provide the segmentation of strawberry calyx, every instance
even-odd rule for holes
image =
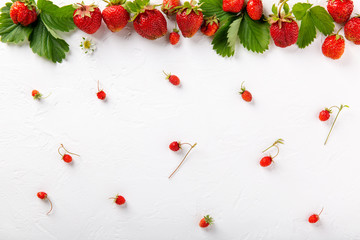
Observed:
[[[274,3],[273,8],[273,14],[270,14],[268,19],[267,20],[269,23],[271,25],[275,23],[278,23],[280,29],[282,28],[282,24],[283,22],[287,22],[289,23],[296,20],[292,14],[292,12],[287,9],[283,11],[282,11],[284,7],[285,3],[288,7],[287,2],[289,0],[280,0],[279,5],[279,7],[276,7]]]
[[[168,2],[164,5],[162,5],[161,10],[167,15],[171,15],[175,13],[176,11],[175,7],[172,5],[170,5],[170,2]]]
[[[166,80],[169,80],[170,76],[171,78],[171,73],[167,74],[164,70],[163,73],[165,74],[166,78]],[[180,148],[181,145],[180,142],[178,143]],[[175,33],[175,30],[178,32],[177,28],[176,30],[175,28],[174,31]]]
[[[34,1],[35,0],[20,0],[18,1],[24,3],[25,6],[31,11],[34,9],[36,9],[36,5]]]
[[[36,100],[40,100],[42,98],[42,94],[38,92],[39,93],[37,93],[32,97]]]
[[[241,85],[241,91],[238,93],[243,94],[246,90],[247,89],[243,86],[244,82],[244,80]]]
[[[94,12],[97,7],[98,9],[98,6],[94,4],[89,5],[85,5],[85,3],[83,2],[79,3],[72,5],[77,9],[75,14],[74,15],[74,16],[81,15],[82,18],[86,16],[89,17],[91,17],[91,12]]]
[[[174,27],[173,32],[178,33],[179,31],[176,27],[175,29]]]
[[[156,7],[161,5],[162,4],[154,5],[149,5],[150,1],[151,0],[135,0],[132,2],[126,2],[125,7],[127,11],[133,14],[133,15],[130,21],[133,22],[140,13],[144,13],[147,10],[154,10],[155,8]]]
[[[204,18],[205,23],[206,25],[208,24],[213,25],[211,24],[215,24],[219,25],[219,21],[217,17],[216,16],[215,14],[214,16],[210,17],[208,17]]]
[[[209,224],[210,225],[214,223],[214,219],[209,215],[208,215],[204,216],[204,218],[205,222]]]
[[[108,3],[107,7],[114,6],[122,5],[126,3],[126,0],[102,0],[107,3]]]
[[[203,3],[202,3],[198,5],[197,6],[197,2],[193,0],[189,1],[191,2],[185,2],[183,6],[181,6],[174,8],[180,12],[186,11],[186,15],[188,15],[192,12],[195,12],[196,15],[199,15],[199,11],[200,12],[204,11],[200,8]]]

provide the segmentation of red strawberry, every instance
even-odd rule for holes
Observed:
[[[173,32],[172,31],[169,35],[169,40],[172,45],[176,45],[179,42],[180,36],[177,29],[174,29]]]
[[[310,224],[311,223],[315,223],[318,222],[320,218],[319,217],[321,214],[323,210],[324,209],[322,209],[319,214],[314,214],[310,216],[308,220]]]
[[[195,6],[193,2],[185,2],[183,6],[179,11],[176,16],[176,20],[179,28],[181,30],[182,34],[185,38],[190,38],[198,31],[201,26],[203,22],[203,15],[202,11],[199,6]]]
[[[344,30],[346,39],[353,42],[357,45],[360,45],[360,16],[350,19],[346,24]]]
[[[250,18],[254,20],[260,20],[262,16],[263,12],[263,5],[261,0],[249,0],[247,3],[246,10]]]
[[[35,5],[29,0],[21,0],[13,3],[10,9],[10,16],[14,24],[20,24],[24,26],[28,26],[29,25],[37,20],[37,14]]]
[[[79,155],[68,151],[63,145],[62,143],[58,149],[58,153],[63,157],[61,158],[65,161],[64,162],[68,163],[72,162],[72,157],[73,156],[69,155],[70,154],[78,156],[79,156]],[[60,151],[60,149],[63,149],[66,153],[64,154],[63,155]],[[68,153],[69,153],[68,155],[67,153]]]
[[[275,16],[275,14],[270,15],[269,22],[271,24],[270,31],[271,36],[276,46],[284,48],[292,45],[296,43],[298,38],[299,30],[299,28],[291,13],[285,13],[282,9],[283,5],[287,2],[281,1],[282,3],[279,8],[278,12]]]
[[[322,51],[324,56],[331,58],[335,60],[338,59],[340,59],[344,52],[345,48],[345,42],[344,37],[338,34],[334,34],[327,37],[326,38],[322,46]]]
[[[244,81],[241,85],[241,91],[239,92],[241,95],[244,101],[249,102],[253,101],[252,100],[252,94],[248,91],[246,89],[243,85]]]
[[[169,82],[176,86],[180,84],[180,79],[175,75],[170,74],[172,73],[168,74],[167,75],[164,71],[165,76],[166,74],[166,79],[170,81]]]
[[[125,2],[125,0],[109,0],[111,1],[103,0],[108,3],[107,7],[102,11],[102,15],[103,19],[109,30],[113,32],[117,32],[123,29],[127,24],[130,19],[130,15],[124,7],[122,6]]]
[[[223,11],[228,12],[238,13],[239,12],[242,10],[244,4],[244,0],[223,0]]]
[[[85,6],[83,2],[81,4],[77,4],[78,8],[74,11],[73,17],[74,23],[78,28],[86,33],[91,34],[95,33],[100,27],[102,18],[101,12],[97,5],[92,4],[90,5],[86,5]]]
[[[205,228],[212,224],[213,224],[214,221],[213,218],[208,215],[205,216],[200,220],[199,225],[201,228]]]
[[[47,194],[44,192],[38,192],[37,195],[37,197],[43,200],[48,200],[49,202],[51,207],[50,208],[50,209],[47,214],[49,214],[52,210],[52,201],[51,203],[50,199],[48,199]]]
[[[42,98],[42,94],[40,94],[38,90],[33,90],[32,93],[33,98],[36,99],[41,99]]]
[[[98,90],[97,95],[98,99],[103,100],[105,100],[106,96],[106,93],[102,90],[100,90],[99,85],[99,80],[98,82]]]
[[[345,23],[350,17],[354,7],[353,1],[351,0],[328,0],[327,9],[330,15],[331,15],[335,22],[340,23]]]
[[[182,146],[182,145],[186,145],[185,144],[190,146],[190,148],[186,154],[183,159],[178,166],[171,174],[168,178],[170,179],[180,167],[183,163],[190,152],[197,144],[198,143],[193,144],[193,145],[189,143],[182,143],[174,141],[175,142],[172,142],[169,146],[170,150],[174,151],[178,151]]]
[[[114,199],[114,203],[118,204],[116,205],[121,205],[125,204],[126,201],[124,197],[120,195],[116,195],[116,197],[115,198],[111,198],[109,199]]]
[[[163,3],[161,9],[166,15],[171,15],[173,14],[175,10],[174,8],[180,6],[180,0],[163,0]]]
[[[263,153],[270,149],[270,148],[275,147],[277,148],[277,152],[275,156],[274,157],[270,156],[266,156],[264,157],[260,160],[260,164],[262,167],[266,167],[270,165],[271,165],[271,162],[272,164],[274,158],[279,154],[279,149],[278,144],[284,144],[283,141],[285,140],[281,139],[276,140],[270,147],[269,147],[263,151]]]
[[[137,33],[143,37],[152,40],[154,40],[163,36],[167,33],[167,23],[165,18],[162,13],[158,10],[153,7],[155,6],[148,6],[144,8],[143,8],[140,13],[137,14],[135,19],[133,22],[134,28]]]
[[[326,108],[326,109],[321,111],[319,115],[320,122],[321,121],[327,121],[330,117],[331,110]]]
[[[209,36],[213,36],[217,31],[219,28],[219,22],[215,15],[214,17],[207,18],[205,18],[203,23],[201,27],[201,32],[205,35]]]

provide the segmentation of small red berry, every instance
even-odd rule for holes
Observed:
[[[260,161],[260,165],[263,167],[268,167],[273,161],[271,156],[267,156],[263,157]]]
[[[178,151],[180,148],[180,143],[175,141],[171,143],[170,144],[169,146],[170,150],[174,151]]]
[[[212,224],[213,224],[214,221],[213,218],[208,215],[205,216],[200,220],[199,225],[201,228],[205,228]]]
[[[169,40],[172,45],[176,45],[179,42],[180,36],[177,29],[174,29],[173,32],[171,32],[169,36]]]
[[[72,162],[72,156],[70,154],[74,155],[79,156],[79,155],[68,151],[63,145],[62,143],[58,149],[58,153],[63,157],[61,158],[65,161],[64,162],[68,163]],[[60,151],[60,149],[62,149],[67,153],[63,154]]]
[[[97,97],[101,100],[104,100],[106,97],[106,93],[102,90],[97,93]]]
[[[205,18],[203,23],[201,27],[201,31],[204,35],[208,36],[212,36],[218,31],[219,27],[219,21],[216,16],[212,16],[214,17]]]
[[[335,60],[340,59],[343,54],[345,50],[345,42],[344,37],[338,34],[334,34],[327,37],[326,38],[322,46],[322,51],[323,55],[330,58]]]
[[[310,216],[308,220],[309,222],[310,223],[314,223],[318,222],[319,218],[319,215],[315,214],[314,214]]]
[[[38,90],[33,90],[32,93],[33,98],[38,100],[42,98],[42,94],[40,94]]]
[[[180,83],[180,79],[175,75],[170,74],[172,73],[168,74],[167,75],[164,71],[165,76],[166,74],[166,79],[170,81],[169,82],[176,86],[178,86]]]
[[[251,102],[252,100],[252,94],[248,91],[247,91],[243,85],[244,81],[241,85],[241,91],[239,92],[241,95],[243,100],[247,102]]]
[[[322,121],[327,121],[330,117],[330,113],[332,112],[328,109],[324,109],[326,110],[322,110],[319,115],[319,119]]]
[[[46,199],[47,198],[47,194],[44,192],[38,192],[37,195],[38,198],[42,199]]]
[[[115,201],[116,204],[119,205],[123,205],[126,201],[124,197],[119,195],[117,195]]]
[[[68,163],[72,162],[72,157],[68,154],[64,154],[62,158],[66,163]]]

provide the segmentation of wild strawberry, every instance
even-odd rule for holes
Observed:
[[[90,5],[86,5],[85,6],[83,2],[80,4],[76,4],[77,8],[74,12],[73,17],[74,23],[78,28],[86,33],[91,34],[95,33],[100,27],[102,18],[101,12],[97,5],[92,4]]]
[[[277,15],[274,14],[270,15],[269,22],[271,24],[270,31],[271,36],[276,46],[284,48],[292,45],[296,43],[298,38],[299,30],[299,28],[296,22],[293,17],[291,12],[288,13],[282,12],[282,8],[287,1],[287,0],[283,1],[279,7]]]
[[[334,34],[327,36],[322,46],[322,52],[324,56],[334,59],[334,60],[339,59],[340,59],[344,52],[345,48],[345,42],[344,37],[338,34]]]
[[[263,12],[263,5],[261,0],[250,0],[247,2],[246,9],[246,10],[250,18],[254,20],[260,20],[262,16]]]
[[[107,1],[109,0],[103,0],[108,3],[107,7],[102,11],[102,15],[103,19],[109,30],[113,32],[117,32],[123,29],[127,24],[130,19],[130,15],[127,11],[122,5],[125,4],[125,0],[113,0]]]
[[[201,26],[203,22],[203,16],[202,9],[200,9],[200,6],[195,6],[196,3],[193,1],[189,2],[185,2],[182,8],[180,8],[176,16],[176,19],[178,26],[181,31],[182,35],[186,38],[190,38],[198,31]]]
[[[217,31],[219,28],[219,22],[215,15],[214,17],[205,18],[203,23],[201,27],[201,32],[205,35],[209,36],[213,36]]]
[[[252,94],[248,91],[246,89],[243,85],[244,81],[241,85],[241,91],[239,92],[241,95],[244,101],[249,102],[253,101],[252,100]]]
[[[36,21],[37,19],[36,5],[30,0],[21,0],[15,2],[11,5],[10,12],[10,16],[14,24],[20,24],[23,26],[27,26]]]
[[[33,90],[32,93],[33,98],[37,100],[44,99],[50,96],[51,94],[51,93],[45,97],[43,97],[43,95],[37,90]]]
[[[182,143],[175,141],[173,142],[169,145],[169,148],[173,151],[178,151],[182,146],[183,145],[185,144],[190,146],[190,148],[186,154],[183,159],[178,166],[171,174],[168,178],[170,179],[180,167],[183,163],[190,152],[197,144],[198,143],[196,143],[192,145],[189,143]]]
[[[228,12],[237,13],[241,11],[243,7],[244,3],[244,0],[223,0],[223,11]]]
[[[37,197],[43,200],[47,200],[49,201],[50,205],[50,210],[46,213],[49,214],[51,212],[53,207],[52,206],[52,201],[51,203],[50,199],[48,199],[47,194],[44,192],[38,192],[37,195]]]
[[[273,158],[271,155],[263,157],[260,161],[260,165],[263,167],[268,167],[266,166],[272,165],[270,164],[274,161],[272,160],[277,157],[279,153],[280,150],[279,149],[278,144],[284,144],[284,140],[283,139],[279,139],[277,140],[269,147],[263,151],[263,153],[270,149],[270,148],[275,147],[277,148],[277,152],[275,156]]]
[[[349,106],[347,105],[342,105],[341,103],[340,107],[336,106],[333,106],[329,108],[325,108],[325,112],[326,110],[329,114],[329,116],[331,112],[332,114],[332,108],[337,108],[338,110],[338,112],[332,124],[331,128],[325,141],[324,145],[326,145],[327,142],[332,131],[336,121],[340,113],[343,109],[344,107],[349,108]],[[322,113],[324,111],[320,112],[319,118],[321,121],[325,121],[323,120],[322,119],[322,118],[327,120],[330,116],[329,117],[325,114],[327,113],[323,113],[326,116],[322,116],[321,117]]]
[[[121,205],[125,204],[126,201],[124,197],[120,195],[115,195],[117,196],[114,198],[115,197],[109,198],[114,200],[114,203],[118,204],[116,205]]]
[[[98,99],[103,100],[105,100],[106,96],[106,93],[101,89],[100,91],[99,84],[99,80],[98,82],[98,90],[97,95]]]
[[[175,11],[176,10],[175,8],[179,6],[180,6],[180,0],[163,0],[163,1],[161,9],[164,13],[164,14],[168,15],[172,15]]]
[[[308,221],[310,222],[308,223],[315,223],[319,221],[321,213],[323,212],[323,209],[322,209],[319,214],[313,214],[309,217]]]
[[[320,122],[321,121],[327,121],[330,117],[331,110],[326,108],[326,109],[321,111],[319,115]]]
[[[72,156],[70,154],[74,155],[79,156],[79,155],[68,151],[63,145],[62,143],[58,149],[58,153],[63,157],[61,158],[65,161],[64,162],[68,163],[72,162]],[[63,154],[60,151],[60,149],[62,149],[67,153]]]
[[[353,1],[351,0],[328,0],[327,9],[329,13],[332,17],[334,20],[336,22],[341,24],[346,22],[350,17],[354,7]]]
[[[201,228],[205,228],[212,224],[213,224],[214,221],[213,218],[208,215],[205,216],[200,220],[199,225]]]
[[[346,24],[344,28],[345,35],[346,39],[353,42],[357,45],[360,45],[360,15],[357,17],[355,17],[349,20]]]
[[[169,82],[176,86],[178,86],[180,84],[180,80],[176,75],[168,74],[163,71],[166,76],[166,79],[170,81]]]
[[[174,29],[173,32],[171,32],[169,36],[169,40],[172,45],[176,45],[179,42],[180,36],[178,32],[180,32],[176,29]]]

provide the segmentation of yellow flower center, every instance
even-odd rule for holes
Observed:
[[[85,40],[84,43],[84,48],[86,49],[90,49],[91,47],[91,42],[89,40]]]

